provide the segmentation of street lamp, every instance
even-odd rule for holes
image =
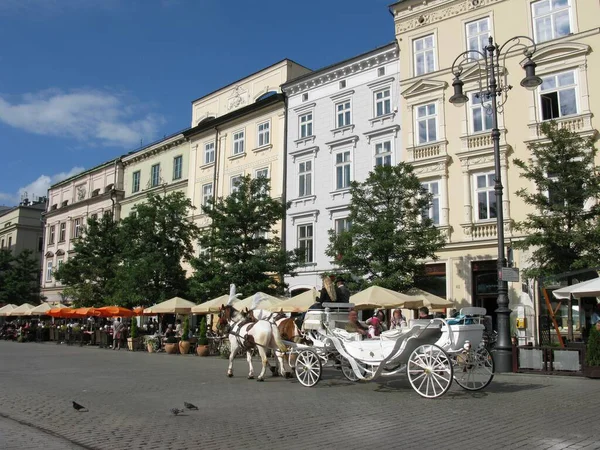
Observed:
[[[507,99],[508,93],[512,88],[508,83],[505,67],[506,56],[514,49],[522,49],[526,59],[523,65],[525,76],[520,84],[528,90],[535,90],[542,82],[541,78],[535,75],[536,64],[531,58],[537,47],[533,40],[525,36],[519,36],[511,39],[501,46],[495,44],[492,37],[489,38],[489,43],[482,51],[476,50],[469,50],[460,54],[455,60],[452,66],[452,72],[455,77],[452,84],[454,93],[448,101],[457,106],[463,106],[469,99],[463,92],[463,82],[460,78],[465,65],[473,63],[479,65],[478,90],[476,96],[481,99],[481,104],[492,117],[492,128],[491,135],[493,143],[495,172],[495,189],[496,202],[498,254],[497,265],[498,278],[497,319],[498,337],[494,352],[494,361],[497,372],[512,372],[512,348],[510,336],[510,314],[507,282],[502,279],[502,270],[505,266],[503,206],[503,188],[501,180],[500,159],[500,132],[498,128],[498,111],[502,109]],[[485,104],[483,100],[490,100],[491,104]],[[531,48],[527,45],[523,41],[530,43]]]

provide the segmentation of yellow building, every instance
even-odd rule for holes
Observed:
[[[286,127],[285,100],[279,87],[287,81],[308,72],[307,68],[286,59],[198,99],[192,102],[192,128],[183,133],[190,143],[188,194],[195,207],[193,219],[201,228],[209,225],[208,218],[202,212],[201,207],[210,198],[228,197],[241,177],[248,175],[253,177],[264,176],[271,179],[271,193],[274,198],[283,198],[285,178],[285,131]],[[277,233],[281,236],[281,229],[276,229]]]
[[[461,77],[469,102],[458,108],[447,101],[453,95],[451,66],[459,54],[467,50],[482,50],[491,35],[499,46],[517,36],[527,36],[538,44],[532,60],[537,64],[536,72],[544,83],[532,92],[518,85],[525,74],[522,65],[526,59],[521,48],[516,47],[506,53],[506,58],[499,61],[507,77],[507,84],[514,86],[508,94],[508,100],[499,113],[501,178],[504,188],[503,202],[505,246],[521,237],[513,224],[524,219],[529,210],[514,193],[521,188],[535,188],[520,173],[513,163],[514,158],[529,158],[528,144],[543,141],[539,126],[542,121],[554,119],[562,126],[586,135],[596,133],[593,112],[600,108],[600,84],[593,81],[600,75],[598,1],[585,0],[402,0],[391,6],[400,53],[400,85],[405,107],[402,117],[402,140],[407,148],[403,159],[412,163],[423,183],[435,184],[433,209],[440,217],[440,226],[447,236],[447,246],[439,254],[439,261],[428,266],[428,272],[444,284],[447,298],[455,301],[459,307],[471,304],[486,307],[489,313],[496,309],[497,281],[496,267],[497,249],[496,204],[494,190],[494,159],[491,135],[491,117],[477,98],[479,75],[485,76],[478,61],[464,65]],[[536,306],[532,300],[531,283],[509,283],[510,307],[530,317],[526,339],[535,340]],[[522,268],[527,266],[527,253],[514,251],[514,265]]]

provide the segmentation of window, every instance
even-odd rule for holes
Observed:
[[[385,75],[385,67],[381,67],[379,68],[378,68],[377,72],[377,76],[380,77]]]
[[[305,161],[299,163],[298,175],[299,197],[307,196],[312,195],[312,161],[311,160]]]
[[[542,0],[532,3],[532,15],[533,19],[534,35],[536,42],[542,42],[568,35],[572,32],[571,28],[570,9],[570,0]]]
[[[494,189],[495,179],[494,173],[488,173],[486,174],[481,174],[475,175],[476,186],[477,210],[478,208],[477,215],[478,220],[483,220],[492,219],[497,217],[497,203]]]
[[[209,183],[202,186],[202,206],[209,206],[209,201],[211,201],[213,197],[213,183]]]
[[[177,180],[182,178],[182,156],[178,156],[173,158],[173,180]]]
[[[570,71],[545,77],[542,77],[543,82],[541,86],[540,103],[541,108],[542,120],[549,120],[578,113],[576,93],[576,88],[575,73]]]
[[[342,89],[346,88],[346,80],[341,80],[339,83],[339,88]]]
[[[337,118],[336,123],[338,128],[350,125],[351,123],[351,104],[349,100],[336,104],[336,114]]]
[[[91,219],[95,221],[97,221],[98,215],[97,213],[93,213],[95,214],[91,214]]]
[[[262,169],[257,169],[255,172],[255,178],[261,178],[259,177],[267,178],[269,177],[268,168],[260,168]]]
[[[244,146],[245,134],[243,130],[237,132],[233,134],[233,155],[239,155],[244,153]]]
[[[50,281],[52,280],[53,272],[53,265],[52,261],[47,261],[47,268],[46,277],[46,281]]]
[[[160,164],[156,164],[151,167],[151,187],[155,187],[159,185],[160,181]]]
[[[435,71],[435,54],[434,35],[432,34],[421,38],[413,40],[414,51],[415,76],[418,76]]]
[[[64,242],[66,239],[66,222],[64,222],[60,224],[59,235],[59,242]]]
[[[305,138],[313,135],[313,117],[312,113],[302,114],[299,118],[300,122],[300,138]]]
[[[204,164],[209,164],[214,163],[215,157],[215,145],[214,141],[209,143],[204,144]]]
[[[12,236],[9,236],[8,239],[8,248],[10,249],[12,246]]]
[[[345,231],[349,231],[350,229],[351,223],[349,219],[347,218],[343,218],[339,219],[336,219],[334,223],[334,229],[336,234],[338,235]]]
[[[236,175],[238,176],[231,177],[230,186],[230,192],[233,193],[237,192],[239,189],[239,183],[240,185],[242,179],[242,175]]]
[[[132,174],[132,193],[134,193],[139,192],[140,188],[140,178],[141,174],[140,171],[137,171]]]
[[[48,236],[49,245],[53,245],[55,242],[55,226],[51,226],[49,229],[49,238]]]
[[[344,189],[350,187],[351,177],[351,169],[350,152],[348,149],[347,151],[343,151],[336,154],[336,189]]]
[[[391,141],[382,141],[384,142],[379,142],[375,144],[375,166],[391,166],[392,162],[391,161]]]
[[[81,231],[81,218],[78,218],[74,219],[74,224],[73,237],[76,238],[80,237]]]
[[[488,39],[490,35],[490,22],[488,17],[470,22],[466,24],[466,38],[467,50],[476,50],[481,52],[485,55],[487,54],[485,49],[488,44]],[[468,55],[470,59],[480,59],[482,56],[472,53]]]
[[[304,225],[298,225],[298,247],[302,263],[306,264],[314,262],[313,247],[313,224],[306,224]]]
[[[258,127],[258,144],[257,142],[258,147],[261,147],[270,144],[270,122],[264,122],[266,123],[259,124]]]
[[[308,99],[308,93],[303,93],[302,96],[302,101],[307,101]]]
[[[375,112],[377,117],[391,113],[391,102],[390,89],[389,88],[382,90],[375,93],[375,100],[376,110]]]
[[[423,144],[436,141],[437,139],[437,121],[436,104],[432,103],[427,105],[417,106],[417,119],[418,141],[419,144]]]
[[[489,99],[482,100],[480,95],[473,93],[471,96],[470,109],[471,107],[471,124],[473,133],[491,130],[493,126],[493,118],[491,114],[491,103]]]
[[[432,220],[435,225],[439,225],[440,221],[440,202],[439,181],[432,181],[430,182],[426,182],[421,185],[428,192],[432,195],[431,202],[428,208],[425,208],[422,214],[424,218],[428,218]]]
[[[57,259],[57,269],[60,270],[62,266],[64,261],[63,258],[59,258],[61,259]]]

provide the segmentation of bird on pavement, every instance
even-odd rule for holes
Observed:
[[[176,416],[181,413],[185,411],[183,409],[173,408],[169,410],[171,411],[170,412],[174,415]]]
[[[86,410],[87,412],[87,408],[81,405],[74,401],[72,403],[74,409],[78,411],[81,411]]]
[[[186,402],[184,402],[184,406],[189,410],[198,410],[198,407],[190,403]]]

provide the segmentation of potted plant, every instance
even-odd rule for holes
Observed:
[[[165,346],[165,352],[168,354],[176,354],[178,350],[178,342],[176,338],[172,336],[171,336],[166,339]]]
[[[189,315],[185,315],[183,320],[182,329],[182,335],[179,344],[179,348],[180,354],[188,354],[190,349],[189,334]]]
[[[208,345],[207,332],[206,317],[203,317],[200,323],[199,330],[198,342],[196,351],[198,356],[209,356],[209,349]]]
[[[144,337],[144,342],[149,353],[157,352],[159,350],[160,346],[160,342],[158,337],[153,335],[148,335]]]
[[[132,318],[129,336],[127,339],[128,349],[131,351],[135,351],[135,346],[136,348],[138,329],[137,324],[137,320],[136,318]]]
[[[600,327],[597,323],[596,326],[592,326],[588,338],[585,361],[584,371],[584,375],[589,378],[600,378]]]

